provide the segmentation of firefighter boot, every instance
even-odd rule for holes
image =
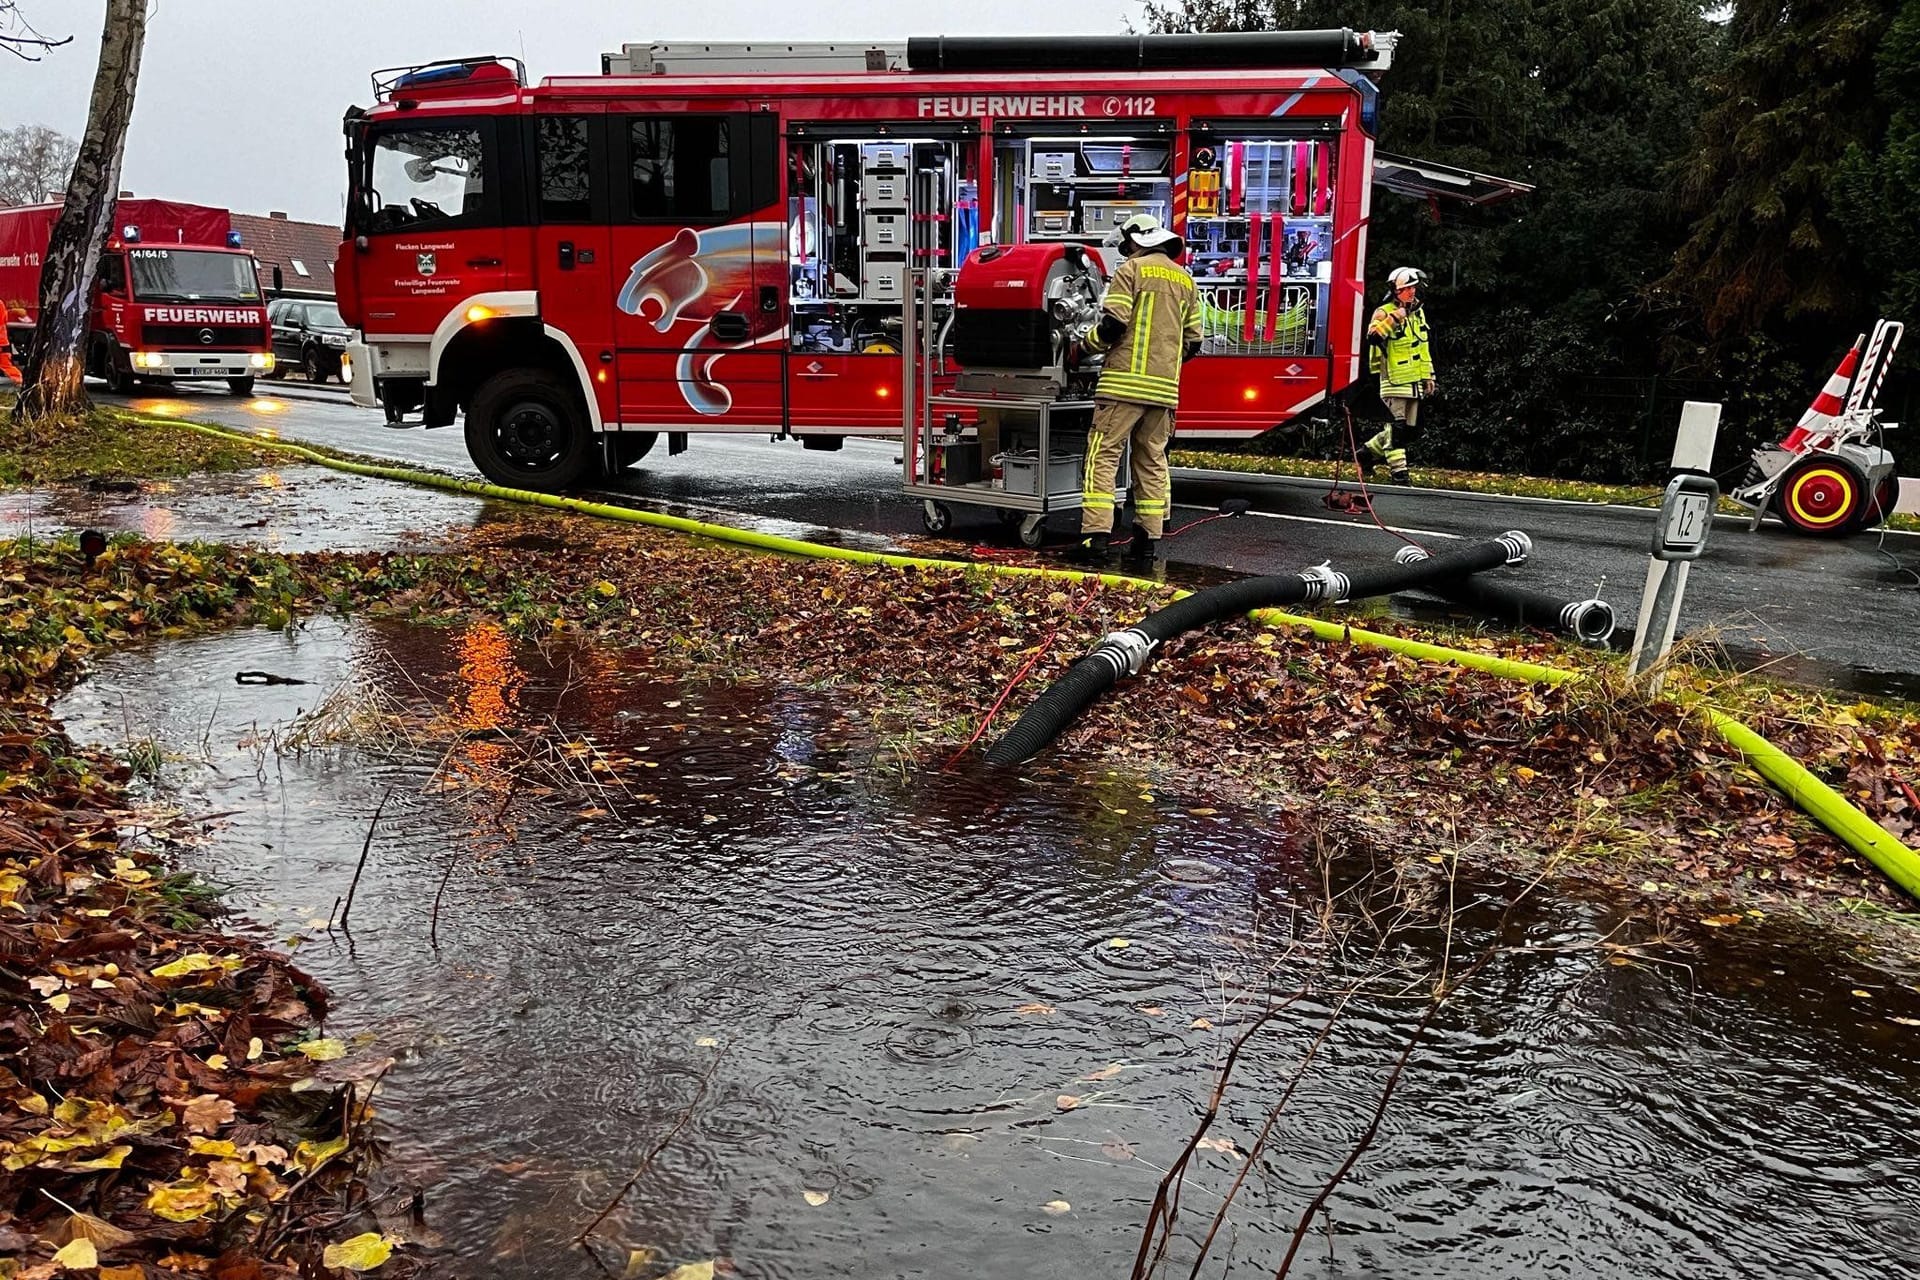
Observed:
[[[1073,549],[1069,557],[1074,562],[1085,565],[1104,565],[1109,558],[1111,537],[1108,532],[1086,534]]]
[[[1131,537],[1126,547],[1124,558],[1127,562],[1137,564],[1152,564],[1160,559],[1160,540],[1151,536],[1142,526],[1136,523],[1132,526]]]

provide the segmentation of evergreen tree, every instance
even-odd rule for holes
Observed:
[[[1875,94],[1887,122],[1877,138],[1850,146],[1841,164],[1834,195],[1835,212],[1854,245],[1867,272],[1866,287],[1881,314],[1920,322],[1920,0],[1902,0],[1876,56]]]
[[[1851,239],[1836,209],[1836,179],[1849,148],[1870,147],[1882,134],[1887,105],[1874,97],[1874,56],[1894,7],[1885,0],[1733,0],[1724,68],[1711,78],[1695,148],[1678,175],[1681,207],[1693,225],[1664,286],[1690,302],[1708,334],[1725,346],[1790,321],[1854,323],[1868,299],[1862,244]],[[1910,208],[1910,190],[1900,193]]]

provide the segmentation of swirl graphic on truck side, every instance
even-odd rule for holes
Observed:
[[[682,321],[699,325],[683,344],[675,373],[684,400],[696,413],[712,416],[724,414],[733,406],[732,392],[717,378],[716,366],[729,353],[786,340],[787,330],[779,310],[763,314],[753,302],[761,287],[786,288],[787,226],[781,222],[753,222],[703,230],[683,228],[670,240],[635,262],[616,302],[620,310],[648,321],[662,335]],[[733,312],[745,318],[749,329],[745,339],[723,340],[712,335],[713,317],[723,312]]]

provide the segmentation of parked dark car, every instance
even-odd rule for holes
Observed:
[[[270,302],[268,311],[276,364],[269,377],[278,379],[297,369],[311,382],[318,383],[339,379],[341,370],[341,359],[354,333],[343,319],[333,302],[291,298],[279,298]]]

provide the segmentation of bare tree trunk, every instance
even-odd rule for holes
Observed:
[[[147,21],[147,0],[108,0],[101,49],[86,127],[67,188],[64,206],[53,228],[40,279],[38,322],[29,348],[22,389],[14,414],[15,422],[62,416],[85,408],[83,376],[92,305],[92,285],[111,226],[118,192],[124,142],[133,107]]]

